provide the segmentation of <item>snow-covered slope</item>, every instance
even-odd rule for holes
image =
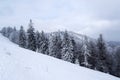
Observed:
[[[0,80],[120,80],[120,79],[110,75],[88,69],[81,67],[78,66],[67,62],[50,57],[49,56],[38,53],[33,52],[19,47],[11,42],[6,38],[1,35],[0,36]]]
[[[69,36],[73,38],[75,39],[73,40],[75,40],[77,44],[82,44],[84,42],[84,38],[87,37],[89,41],[94,41],[96,40],[85,35],[76,33],[71,31],[68,31]],[[55,32],[47,33],[48,38],[53,37],[55,35],[60,34],[61,38],[63,38],[65,31],[57,31]]]

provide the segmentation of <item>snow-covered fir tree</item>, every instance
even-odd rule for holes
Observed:
[[[19,32],[19,46],[25,48],[26,48],[26,38],[27,40],[26,34],[24,30],[23,26],[21,26]]]
[[[3,28],[1,32],[3,32],[3,35],[8,38],[9,38],[10,34],[15,30],[11,27],[7,27]]]
[[[108,69],[108,73],[113,75],[116,71],[115,70],[117,65],[114,55],[115,54],[109,53],[106,55],[106,61],[107,65],[106,63]]]
[[[56,39],[57,43],[56,44],[57,48],[56,57],[59,59],[61,59],[61,54],[62,44],[62,40],[60,35],[60,31],[57,36],[56,34]]]
[[[61,40],[60,33],[56,34],[52,36],[51,37],[49,40],[49,55],[57,58],[61,59],[61,45],[62,41]]]
[[[89,56],[87,60],[88,60],[88,64],[90,65],[89,68],[94,69],[96,69],[97,61],[97,52],[96,45],[93,41],[89,41],[88,49],[89,51],[90,56]]]
[[[40,46],[41,40],[40,33],[41,32],[37,31],[35,37],[36,35],[36,50],[38,53]]]
[[[62,52],[61,50],[62,55],[61,58],[66,61],[71,62],[72,62],[73,58],[73,53],[74,55],[72,42],[70,37],[71,36],[69,36],[67,31],[66,30],[63,37],[62,46]]]
[[[98,59],[97,62],[98,60],[97,64],[96,69],[100,71],[105,72],[107,73],[108,71],[107,62],[107,58],[106,57],[107,51],[105,43],[103,39],[102,34],[100,34],[100,35],[97,42],[98,55]]]
[[[13,42],[17,44],[18,44],[18,41],[19,37],[18,36],[19,34],[15,27],[14,28],[10,27],[3,27],[1,31],[2,35],[8,38]]]
[[[76,49],[75,53],[76,55],[75,64],[81,65],[81,64],[83,61],[82,62],[83,58],[82,49],[83,43],[76,43]]]
[[[83,66],[88,67],[92,66],[88,63],[88,57],[90,57],[91,56],[89,52],[89,45],[88,47],[89,43],[87,36],[85,36],[83,42],[82,53],[81,53],[83,57],[83,59],[80,64]]]
[[[116,76],[120,77],[120,47],[118,47],[115,54],[116,64],[117,62],[115,73]]]
[[[57,43],[56,39],[56,35],[52,35],[52,33],[49,39],[49,55],[55,57],[56,57],[56,50],[57,48],[56,43]]]
[[[10,34],[9,37],[9,38],[11,41],[17,44],[19,43],[19,33],[16,29],[15,26],[13,30]]]
[[[33,25],[32,20],[30,20],[29,27],[27,31],[27,48],[33,51],[36,51],[36,41],[34,29]]]
[[[73,46],[73,54],[72,63],[76,63],[78,57],[77,57],[79,52],[77,47],[78,47],[76,42],[73,37],[71,37],[71,41]]]
[[[49,52],[48,45],[49,45],[49,41],[47,37],[44,32],[43,30],[40,34],[40,44],[39,42],[40,48],[39,46],[38,52],[45,54],[47,54],[48,56]]]

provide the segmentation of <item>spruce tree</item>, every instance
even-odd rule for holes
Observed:
[[[89,52],[89,42],[87,36],[85,36],[83,42],[82,53],[81,53],[83,57],[83,59],[81,63],[82,66],[88,67],[92,66],[88,63],[88,57],[90,57],[91,56]]]
[[[36,51],[36,41],[34,29],[33,25],[32,20],[30,20],[29,27],[27,31],[27,48],[33,51]]]
[[[62,52],[61,50],[62,55],[61,58],[66,61],[71,62],[72,62],[73,56],[73,48],[72,41],[69,39],[71,39],[67,31],[66,30],[63,37],[62,46]]]
[[[56,53],[57,47],[56,45],[57,43],[56,39],[57,41],[56,36],[57,35],[51,35],[49,41],[49,55],[55,57],[56,57]]]
[[[56,53],[56,57],[59,59],[61,59],[61,54],[62,44],[62,40],[60,35],[60,31],[57,36],[56,34],[56,42],[57,40],[56,44],[57,48]]]
[[[21,26],[19,32],[19,46],[25,48],[26,48],[26,36],[23,26]]]
[[[78,57],[76,56],[78,56],[78,52],[79,52],[77,49],[77,44],[73,37],[71,37],[71,42],[73,46],[73,54],[72,63],[76,64],[75,63]]]
[[[51,37],[49,41],[49,55],[57,58],[61,59],[61,38],[59,33],[57,34],[56,34],[52,36]]]
[[[36,35],[36,50],[38,53],[40,46],[41,41],[40,34],[37,30]]]
[[[82,40],[81,43],[77,44],[77,54],[78,64],[81,66],[83,66],[82,62],[84,61],[83,48],[83,44],[84,44]]]
[[[90,56],[88,58],[88,64],[90,65],[89,68],[94,69],[96,69],[97,61],[97,53],[96,44],[92,41],[89,42],[89,48],[88,46]]]
[[[120,47],[118,47],[115,54],[116,64],[117,64],[116,66],[115,75],[119,77],[120,77]]]
[[[97,42],[98,56],[97,64],[96,69],[100,71],[108,73],[106,72],[108,72],[107,63],[107,58],[106,57],[107,51],[105,43],[103,39],[103,38],[101,33],[100,35]]]
[[[48,56],[49,52],[48,45],[49,45],[49,41],[47,37],[44,32],[43,30],[40,34],[40,44],[39,42],[40,48],[39,46],[38,52],[45,54],[47,54]]]

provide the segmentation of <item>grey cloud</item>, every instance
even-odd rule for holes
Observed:
[[[85,33],[87,36],[87,34],[90,36],[97,37],[99,33],[103,33],[105,36],[107,40],[118,40],[120,39],[118,34],[120,29],[119,27],[120,17],[120,4],[119,6],[120,0],[18,0],[0,0],[0,26],[5,26],[9,25],[13,26],[14,25],[18,26],[23,25],[27,27],[29,19],[33,19],[33,21],[35,24],[35,26],[39,26],[38,29],[44,29],[42,30],[50,29],[46,31],[54,31],[58,29],[66,29],[81,33]],[[112,34],[112,36],[109,36],[109,34]]]

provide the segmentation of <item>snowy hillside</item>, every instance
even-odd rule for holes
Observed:
[[[94,39],[88,36],[81,34],[76,33],[71,31],[68,31],[69,36],[73,38],[74,38],[75,42],[78,44],[82,44],[84,42],[84,38],[87,37],[89,41],[95,41],[96,43],[96,39]],[[48,38],[53,36],[54,35],[59,35],[60,33],[61,39],[64,35],[65,31],[57,31],[55,32],[47,33],[48,37]]]
[[[39,53],[32,52],[32,51],[21,48],[11,42],[6,38],[1,35],[0,36],[0,70],[0,80],[120,80],[119,78],[114,77],[110,75],[95,71],[81,67],[78,66],[64,61],[60,60],[44,55],[43,55]]]

